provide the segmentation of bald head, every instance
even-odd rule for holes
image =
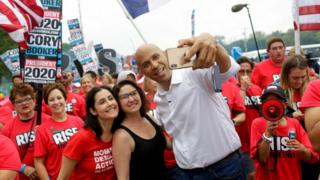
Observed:
[[[141,46],[136,50],[135,55],[135,57],[138,63],[139,66],[141,64],[138,62],[141,62],[145,56],[147,54],[153,52],[163,52],[159,47],[153,44],[145,44]]]

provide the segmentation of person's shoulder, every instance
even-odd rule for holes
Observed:
[[[316,79],[318,80],[313,80],[309,82],[309,85],[308,83],[309,88],[314,89],[320,89],[320,79]]]
[[[271,60],[270,58],[266,59],[261,61],[262,62],[256,63],[254,67],[256,68],[260,68],[265,66],[269,64],[270,64]]]
[[[253,83],[252,82],[248,88],[251,90],[262,92],[262,89],[257,85]]]
[[[253,124],[258,124],[258,125],[266,123],[267,119],[266,121],[263,117],[258,117],[253,120]]]
[[[71,97],[69,98],[74,99],[79,100],[79,99],[83,101],[84,99],[84,97],[78,94],[72,92],[68,92],[68,97]]]
[[[77,138],[85,140],[90,140],[95,137],[94,131],[93,133],[92,130],[88,128],[84,128],[80,129],[75,135],[74,133],[75,138]]]
[[[0,142],[11,141],[8,137],[2,134],[0,134]]]
[[[122,128],[118,128],[113,135],[113,139],[121,142],[128,142],[130,140],[131,136],[128,131]]]
[[[296,125],[301,126],[301,125],[298,119],[290,117],[287,117],[287,121],[290,123],[295,125],[296,127]]]

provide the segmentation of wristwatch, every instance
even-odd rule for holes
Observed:
[[[263,133],[262,138],[264,140],[269,143],[273,142],[272,141],[272,137],[268,137],[264,134],[266,133]]]

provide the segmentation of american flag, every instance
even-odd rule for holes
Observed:
[[[0,0],[0,27],[4,29],[14,41],[15,41],[23,48],[27,48],[26,41],[28,36],[28,32],[29,32],[42,21],[44,13],[41,2],[38,0]]]
[[[293,8],[294,28],[298,30],[298,24],[299,26],[300,31],[307,31],[320,30],[320,0],[293,0],[294,3]]]

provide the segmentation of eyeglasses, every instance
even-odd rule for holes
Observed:
[[[130,95],[131,97],[134,96],[138,95],[138,91],[136,90],[132,90],[134,91],[121,95],[119,95],[119,100],[125,100],[129,99]]]
[[[246,73],[244,74],[249,74],[253,71],[251,70],[245,70],[241,69],[243,70],[239,70],[239,73],[244,73],[242,74]]]
[[[30,97],[28,97],[26,98],[14,101],[15,105],[22,105],[23,103],[27,103],[31,102],[32,98]]]

